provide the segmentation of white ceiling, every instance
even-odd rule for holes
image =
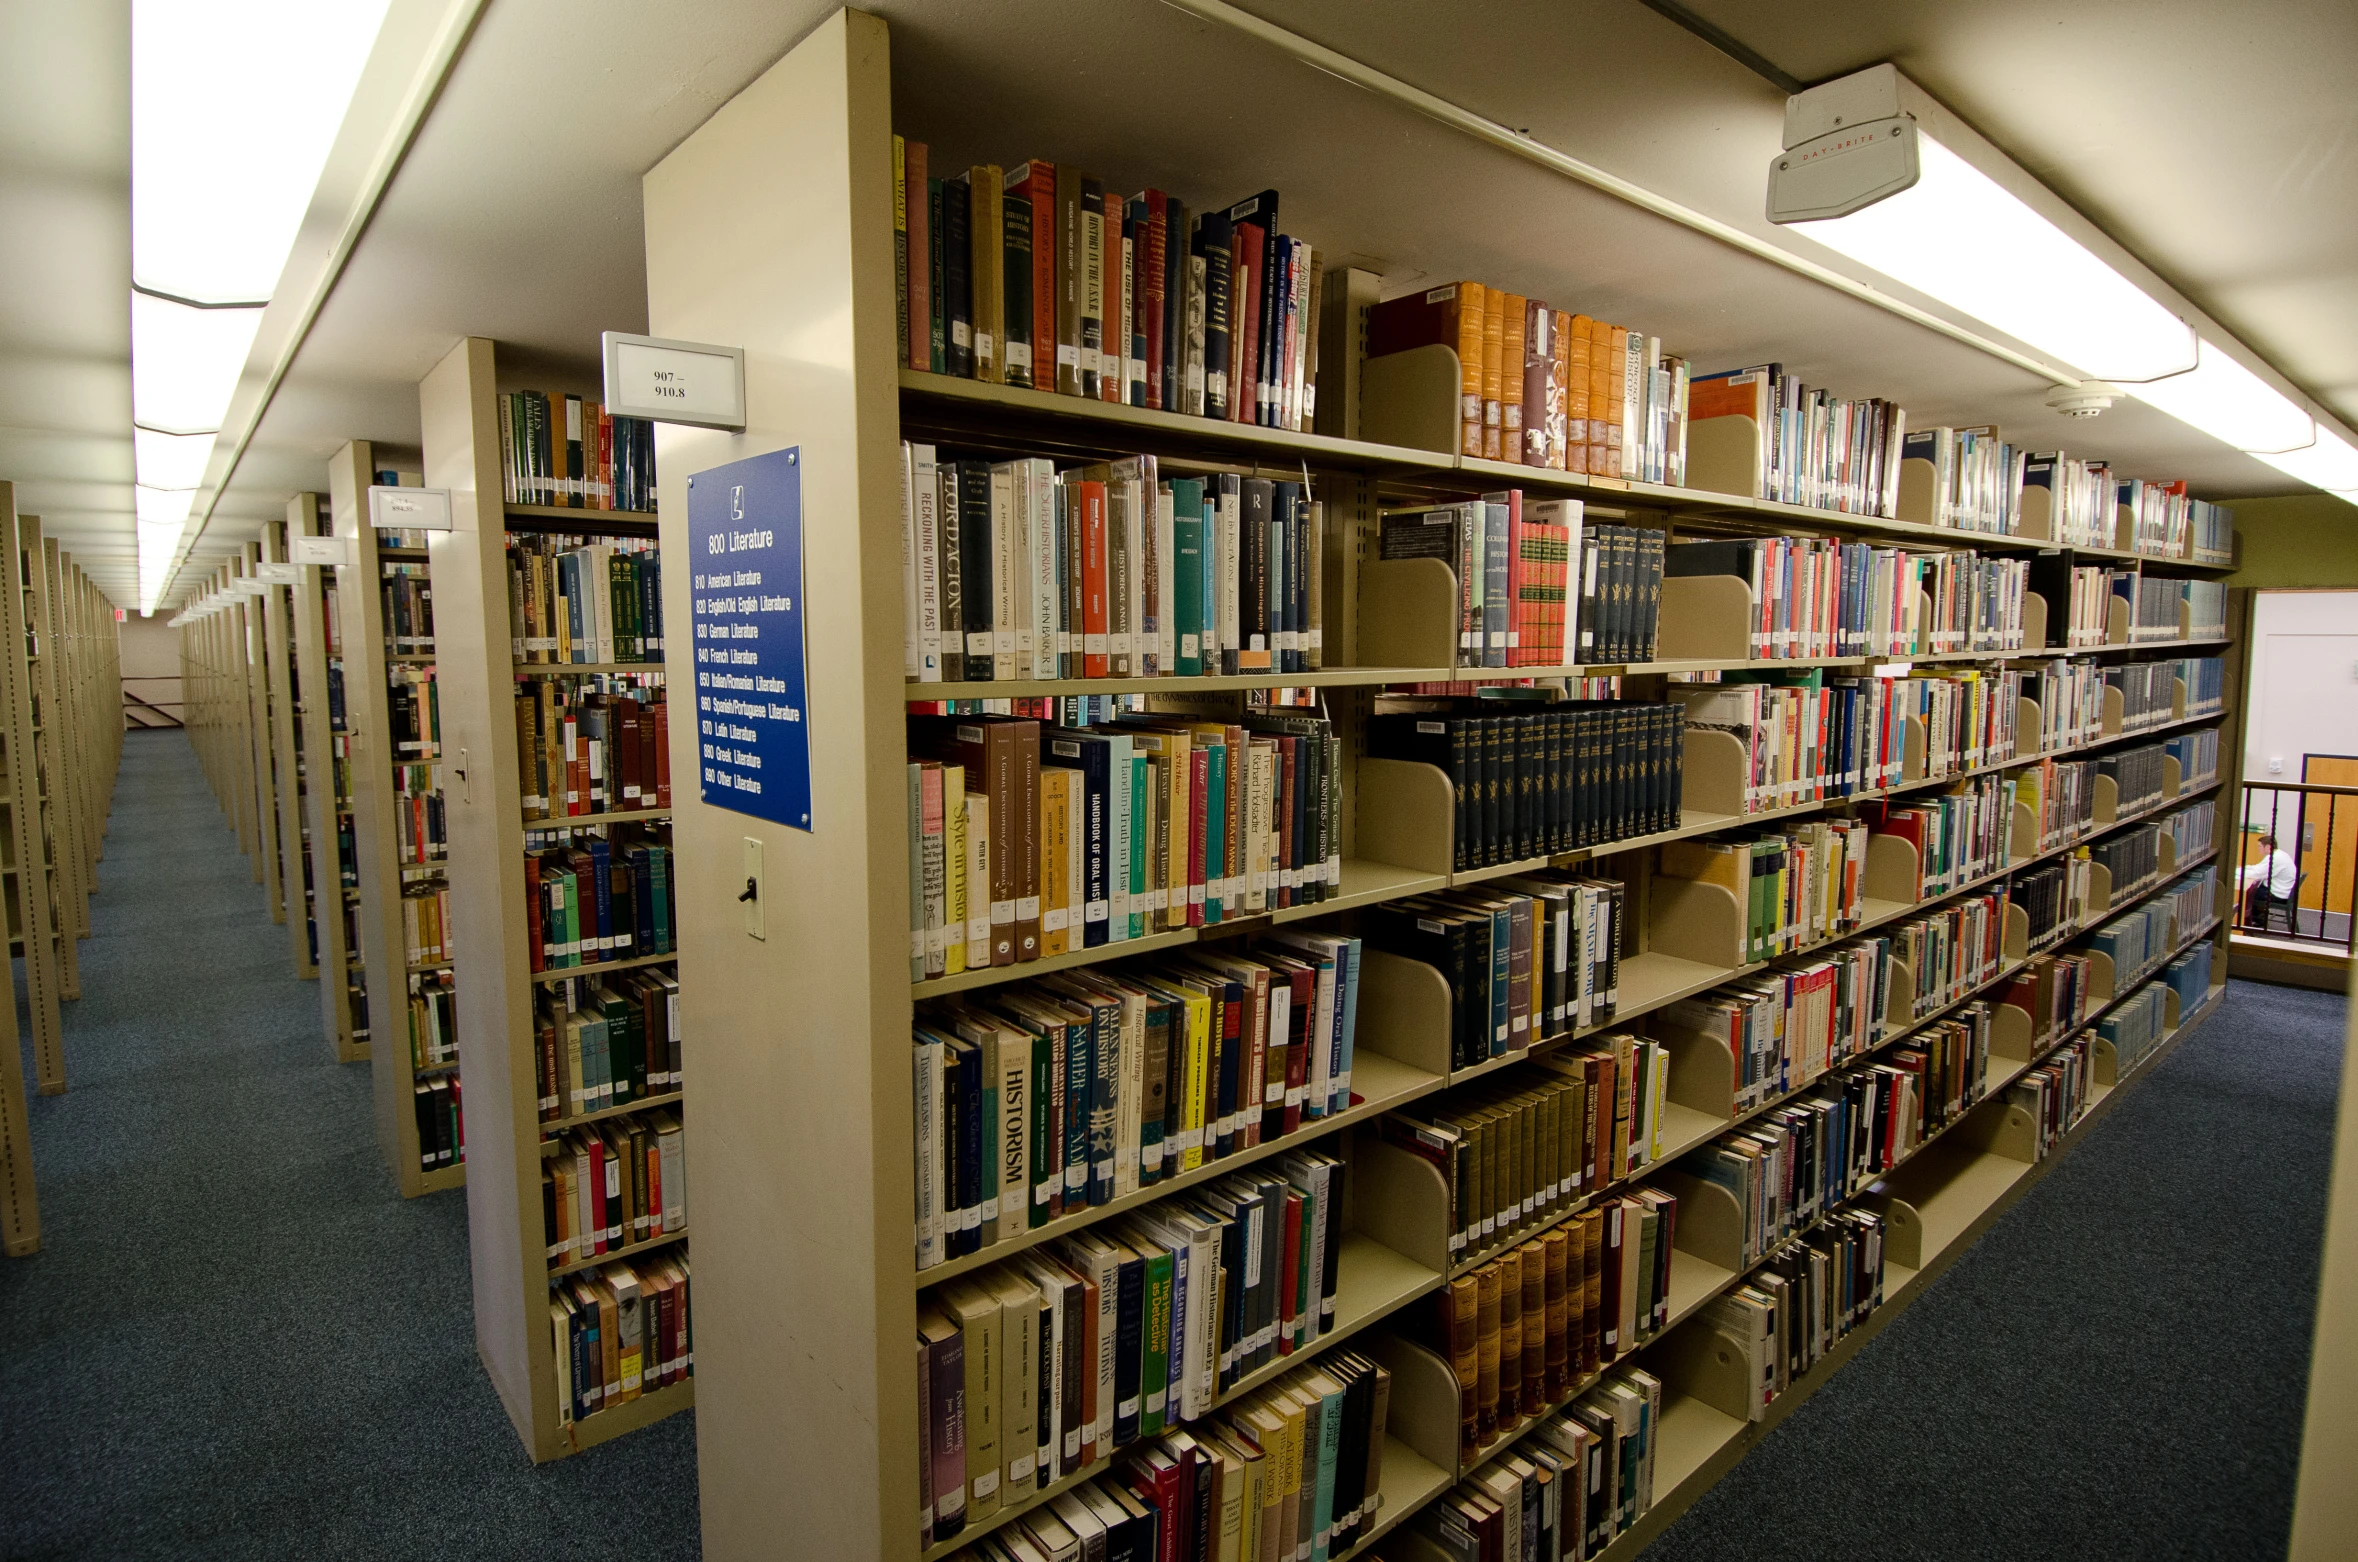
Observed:
[[[2043,410],[2044,382],[1972,349],[1467,138],[1216,23],[1148,0],[882,0],[894,30],[896,128],[933,144],[938,164],[1054,155],[1128,189],[1157,184],[1197,206],[1279,187],[1287,230],[1384,275],[1388,291],[1469,275],[1650,330],[1706,368],[1770,358],[1843,393],[1891,395],[1921,421],[1997,421],[2014,437],[2112,458],[2125,472],[2187,477],[2212,496],[2288,491],[2281,475],[2133,404],[2081,426]],[[417,382],[462,334],[500,339],[503,371],[525,382],[592,381],[598,331],[643,328],[639,176],[833,8],[815,0],[493,0],[184,569],[176,596],[300,488],[321,486],[324,460],[347,437],[414,450]],[[2347,421],[2358,421],[2358,202],[2352,199],[2358,6],[2315,0],[2222,10],[2176,0],[1869,5],[1850,0],[1689,0],[1792,76],[1815,81],[1889,57]],[[131,599],[126,316],[124,6],[0,0],[0,52],[35,91],[0,102],[0,475],[18,480],[20,506],[64,526],[118,601]],[[1781,127],[1781,91],[1635,0],[1479,0],[1413,6],[1350,0],[1251,0],[1248,10],[1723,221],[1766,235],[1762,190]],[[1188,98],[1142,91],[1174,63],[1192,84]]]

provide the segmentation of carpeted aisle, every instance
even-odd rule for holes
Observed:
[[[71,1092],[30,1102],[45,1248],[34,1259],[0,1262],[0,1549],[7,1558],[671,1558],[697,1555],[693,1423],[686,1415],[540,1470],[531,1466],[474,1354],[463,1193],[400,1200],[374,1146],[367,1065],[338,1066],[321,1034],[318,986],[293,978],[286,941],[180,733],[128,737],[82,970],[83,998],[63,1008]]]
[[[2093,1562],[2121,1557],[2229,1562],[2282,1558],[2289,1534],[2342,1051],[2344,1000],[2328,994],[2237,981],[2219,1012],[2148,1076],[1949,1272],[1641,1555],[1645,1562],[1818,1562],[1833,1557]]]

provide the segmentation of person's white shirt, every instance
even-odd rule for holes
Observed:
[[[2254,882],[2266,878],[2269,893],[2274,899],[2287,900],[2293,895],[2297,880],[2297,865],[2280,847],[2271,849],[2262,860],[2243,869],[2240,875],[2240,888],[2247,893]]]

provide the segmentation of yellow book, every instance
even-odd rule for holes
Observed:
[[[1044,766],[1040,773],[1040,797],[1039,834],[1041,858],[1038,882],[1041,888],[1041,953],[1044,958],[1064,954],[1074,945],[1070,942],[1068,893],[1070,789],[1077,772],[1054,766]]]
[[[1185,1173],[1204,1164],[1206,1123],[1205,1106],[1206,1084],[1210,1058],[1210,1027],[1211,1007],[1209,995],[1188,984],[1174,984],[1184,1000],[1188,1029],[1183,1077],[1185,1092],[1181,1105],[1181,1154],[1179,1170]]]

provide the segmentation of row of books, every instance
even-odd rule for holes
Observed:
[[[1750,497],[1813,508],[1881,517],[1895,516],[1907,417],[1901,408],[1882,398],[1843,400],[1788,375],[1780,362],[1693,376],[1686,401],[1689,428],[1723,418],[1749,420],[1758,438]]]
[[[2178,594],[2188,617],[2186,633],[2189,638],[2223,637],[2226,633],[2227,596],[2228,586],[2225,581],[2184,580],[2177,583],[2180,589]]]
[[[2182,791],[2209,785],[2218,778],[2219,731],[2215,728],[2205,728],[2169,737],[2160,745],[2164,756],[2178,764]]]
[[[1901,446],[1902,478],[1910,476],[1909,463],[1923,463],[1913,475],[1927,485],[1927,523],[1962,531],[2014,536],[2020,528],[2023,479],[2029,452],[2002,439],[1994,425],[1966,427],[1935,427],[1905,431]]]
[[[414,1118],[419,1148],[420,1170],[428,1172],[464,1163],[465,1143],[461,1086],[457,1074],[449,1073],[413,1082]],[[356,1018],[366,1021],[364,1010]]]
[[[908,779],[912,981],[1226,921],[1327,899],[1340,883],[1340,749],[1332,726],[1322,718],[1245,712],[1234,724],[1136,718],[1097,728],[1059,728],[1018,717],[911,718]]]
[[[902,337],[909,368],[1147,408],[1297,430],[1315,423],[1321,294],[1326,283],[1315,249],[1277,229],[1279,195],[1271,189],[1226,206],[1193,213],[1177,199],[1151,188],[1126,198],[1071,164],[976,165],[956,173],[934,166],[926,143],[896,138],[895,258]]]
[[[1161,1435],[1122,1454],[1116,1468],[1024,1514],[952,1555],[954,1562],[1155,1562],[1158,1557],[1269,1562],[1282,1558],[1342,1556],[1365,1534],[1380,1512],[1391,1373],[1358,1353],[1342,1353],[1249,1396],[1214,1422]],[[930,1535],[943,1523],[937,1498],[920,1510]],[[934,1500],[933,1471],[926,1469],[923,1496]]]
[[[554,679],[536,678],[518,686],[515,705],[524,817],[528,823],[606,813],[669,809],[671,801],[671,765],[668,738],[668,700],[631,690],[569,687]]]
[[[2089,1037],[2082,1036],[2061,1049],[2008,1088],[2007,1100],[2027,1113],[2032,1124],[2035,1159],[2043,1160],[2079,1121],[2093,1102],[2095,1087],[2094,1056]]]
[[[659,551],[651,541],[623,538],[574,538],[552,534],[511,534],[507,544],[507,571],[513,658],[519,664],[593,664],[663,662],[666,643]]]
[[[1459,1391],[1460,1463],[1472,1464],[1487,1450],[1561,1406],[1571,1394],[1666,1328],[1679,1201],[1660,1189],[1645,1189],[1632,1196],[1608,1199],[1459,1277],[1406,1320],[1405,1334],[1449,1361]]]
[[[2075,748],[2095,741],[2103,735],[2103,691],[2105,686],[2102,665],[2090,659],[2059,657],[2021,665],[2021,697],[2037,703],[2041,725],[2038,733],[2018,733],[2019,752],[2036,753]]]
[[[1902,461],[1924,463],[1929,486],[1931,524],[1999,535],[2020,534],[2025,484],[2047,491],[2051,539],[2068,546],[2125,549],[2162,558],[2224,563],[2232,558],[2232,510],[2188,497],[2185,483],[2115,477],[2104,463],[2076,459],[2061,453],[2032,454],[2001,439],[1994,426],[1910,430],[1902,446]]]
[[[615,973],[585,990],[576,981],[537,988],[534,999],[534,1055],[538,1116],[543,1123],[568,1120],[679,1091],[682,1082],[678,984],[675,974],[654,966]]]
[[[1384,512],[1379,521],[1378,556],[1386,560],[1437,558],[1451,567],[1457,588],[1456,665],[1466,667],[1540,667],[1647,662],[1655,655],[1667,533],[1648,529],[1586,522],[1582,501],[1532,499],[1516,488],[1453,504]]]
[[[1686,361],[1663,354],[1660,339],[1471,280],[1386,299],[1368,310],[1366,348],[1369,359],[1430,347],[1447,347],[1458,357],[1460,454],[1534,467],[1684,485],[1689,371]]]
[[[1620,881],[1582,876],[1563,870],[1544,870],[1461,889],[1371,906],[1362,911],[1358,927],[1368,949],[1433,967],[1449,989],[1451,1067],[1471,1068],[1610,1021],[1617,1008],[1626,888]]]
[[[1892,787],[1906,779],[1910,723],[1921,729],[1922,779],[1933,779],[2010,759],[2017,753],[2021,675],[2009,669],[1977,669],[1965,672],[1913,671],[1903,677],[1830,678],[1817,671],[1799,674],[1735,674],[1719,684],[1673,690],[1686,709],[1686,726],[1730,735],[1743,747],[1744,771],[1743,812],[1762,812]]]
[[[1566,1211],[1661,1159],[1661,1120],[1669,1083],[1667,1050],[1644,1036],[1615,1032],[1577,1050],[1561,1050],[1452,1091],[1445,1097],[1385,1114],[1374,1132],[1383,1143],[1433,1165],[1449,1194],[1449,1250],[1453,1264],[1489,1253],[1563,1217]]]
[[[1727,1095],[1731,1111],[1741,1114],[1796,1092],[1876,1045],[1884,1035],[1892,945],[1886,938],[1868,936],[1801,964],[1742,978],[1659,1010],[1648,1023],[1652,1034],[1670,1043],[1724,1047],[1728,1060]],[[1682,1075],[1709,1080],[1715,1095],[1718,1080],[1682,1067]],[[1717,1054],[1703,1053],[1714,1064]]]
[[[435,650],[431,581],[426,564],[421,561],[381,560],[379,590],[387,652],[397,655],[431,654]]]
[[[571,1426],[647,1394],[675,1386],[693,1374],[689,1255],[682,1244],[643,1257],[617,1261],[560,1278],[551,1285],[550,1302],[559,1426]]]
[[[904,674],[914,683],[1096,678],[1181,677],[1312,671],[1324,666],[1324,510],[1308,483],[1230,472],[1161,476],[1155,456],[1058,468],[1047,458],[1004,459],[903,442]]]
[[[548,846],[528,845],[523,864],[527,900],[529,969],[541,972],[672,952],[677,946],[677,907],[671,884],[672,856],[667,827],[660,835],[647,825],[622,825],[597,833],[584,833]]]
[[[549,1266],[559,1268],[684,1230],[687,1223],[684,1132],[678,1117],[665,1109],[573,1127],[550,1142],[554,1149],[542,1155],[542,1189]]]
[[[1651,1374],[1633,1366],[1617,1369],[1563,1411],[1542,1419],[1527,1435],[1422,1508],[1409,1521],[1410,1532],[1452,1562],[1567,1562],[1598,1557],[1650,1509],[1654,1496],[1655,1451],[1662,1413],[1663,1384]]]
[[[2118,698],[2122,711],[2120,729],[2123,733],[2135,733],[2173,720],[2181,662],[2174,660],[2140,662],[2125,662],[2104,669],[2105,688]]]
[[[2092,1005],[2093,966],[2087,956],[2080,952],[2035,955],[2011,978],[1998,997],[2001,1003],[2018,1009],[2030,1017],[2033,1046],[2063,1036],[2083,1023]]]
[[[1809,819],[1751,836],[1671,842],[1659,849],[1656,877],[1717,885],[1733,899],[1742,929],[1738,951],[1743,965],[1776,958],[1845,934],[1862,920],[1864,868],[1869,831],[1861,821],[1846,819]]]
[[[2180,1001],[2179,1013],[2181,1025],[2207,999],[2211,985],[2211,959],[2214,946],[2205,941],[2196,943],[2171,961],[2165,969],[2163,980]]]
[[[2094,761],[2097,777],[2111,779],[2116,789],[2116,817],[2124,817],[2160,802],[2165,794],[2164,760],[2167,752],[2165,744],[2146,744],[2102,755]]]
[[[393,767],[389,802],[396,839],[397,858],[403,868],[434,867],[446,861],[448,849],[448,825],[438,763],[398,764]]]
[[[2169,892],[2170,909],[2175,920],[2175,930],[2180,937],[2188,935],[2211,916],[2216,907],[2217,865],[2206,865],[2183,875],[2171,884]]]
[[[2116,489],[2116,511],[2125,525],[2126,537],[2116,539],[2117,545],[2158,557],[2222,563],[2232,561],[2232,510],[2188,496],[2184,481],[2166,482],[2124,478]]]
[[[1302,1129],[1349,1107],[1362,946],[1353,938],[1276,931],[1241,949],[1186,953],[1041,978],[921,1010],[914,1031],[919,1269],[1011,1240],[1065,1213],[1090,1208]]]
[[[2161,828],[2173,844],[2175,862],[2186,862],[2211,850],[2215,837],[2215,807],[2213,801],[2204,799],[2164,816],[2160,822]]]
[[[2056,578],[2039,581],[2047,606],[2048,643],[2069,650],[2107,645],[2115,573],[2134,581],[2133,572],[2115,572],[2100,566],[2064,567]],[[2034,569],[2034,575],[2046,575],[2046,570]]]
[[[1863,814],[1874,834],[1904,840],[1915,850],[1916,866],[1910,899],[1920,900],[1939,895],[2001,869],[2007,861],[2016,788],[2010,777],[1987,773],[1936,794],[1919,794],[1906,801],[1868,803]]]
[[[2159,1043],[2166,1030],[2166,1008],[2169,986],[2165,981],[2157,980],[2145,985],[2114,1006],[2095,1026],[2095,1038],[2113,1047],[2116,1063],[2116,1079],[2127,1074],[2145,1059]]]
[[[436,1068],[455,1067],[458,1061],[458,1041],[455,1019],[455,980],[452,972],[448,970],[409,974],[406,1009],[412,1070],[415,1074]]]
[[[1759,660],[1835,658],[1870,655],[1914,656],[2024,649],[2023,600],[2030,579],[2027,562],[1962,551],[1921,551],[1827,538],[1773,536],[1675,542],[1668,549],[1664,571],[1673,578],[1725,576],[1744,582],[1750,603],[1749,654]]]
[[[401,933],[408,963],[411,967],[445,963],[452,959],[449,892],[447,888],[435,887],[405,892],[400,899]]]
[[[610,414],[602,403],[572,394],[527,390],[502,393],[496,398],[505,502],[590,510],[652,513],[655,509],[656,475],[653,424],[645,419]]]
[[[2162,870],[2161,846],[2162,830],[2158,823],[2147,823],[2095,842],[2084,849],[2092,861],[2108,872],[2115,901],[2137,892],[2158,879]]]
[[[2185,702],[2184,717],[2189,718],[2219,713],[2224,707],[2225,665],[2222,656],[2181,658],[2175,663],[2177,680],[2185,685]]]
[[[1747,1380],[1759,1385],[1747,1408],[1753,1421],[1868,1317],[1884,1300],[1885,1227],[1881,1217],[1866,1211],[1843,1210],[1834,1214],[1825,1224],[1772,1253],[1747,1283],[1716,1298],[1698,1313],[1697,1330],[1745,1364]]]
[[[941,1285],[919,1302],[920,1416],[934,1538],[943,1540],[1040,1488],[1128,1452],[1151,1457],[1162,1437],[1215,1416],[1230,1420],[1255,1400],[1230,1401],[1232,1389],[1253,1372],[1304,1350],[1334,1328],[1333,1297],[1342,1239],[1342,1163],[1327,1157],[1288,1157],[1275,1168],[1215,1183],[1102,1229],[1082,1233]],[[1327,1356],[1303,1372],[1332,1372],[1343,1357]]]
[[[1893,961],[1907,972],[1907,980],[1893,984],[1908,1001],[1902,1006],[1910,1019],[1920,1019],[1958,1002],[1992,979],[2003,963],[2003,938],[2008,896],[1995,890],[1959,899],[1891,926],[1881,934],[1890,941]]]
[[[2044,852],[2085,837],[2095,831],[2094,786],[2098,763],[2093,759],[2072,761],[2047,758],[2015,773],[2018,800],[2032,807],[2038,850]]]
[[[1823,1087],[1807,1098],[1777,1106],[1681,1157],[1660,1179],[1697,1220],[1703,1207],[1732,1207],[1736,1257],[1740,1269],[1749,1269],[1782,1244],[1814,1226],[1850,1194],[1853,1165],[1865,1154],[1871,1126],[1844,1091]]]
[[[1518,861],[1676,829],[1682,821],[1683,715],[1680,705],[1618,702],[1536,704],[1463,701],[1379,713],[1365,727],[1365,757],[1432,765],[1449,777],[1453,798],[1453,864],[1459,870]]]
[[[2014,874],[2008,883],[2011,902],[2024,910],[2028,950],[2046,951],[2084,925],[2091,910],[2093,875],[2088,848],[2081,849]]]
[[[2061,451],[2029,456],[2024,473],[2023,486],[2046,490],[2048,517],[2047,538],[2067,548],[2111,549],[2118,535],[2118,481],[2104,462],[2075,458]]]
[[[2089,935],[2086,946],[2090,951],[2104,955],[2112,962],[2114,991],[2122,994],[2160,965],[2170,954],[2174,896],[2164,895],[2145,902],[2105,922]]]

